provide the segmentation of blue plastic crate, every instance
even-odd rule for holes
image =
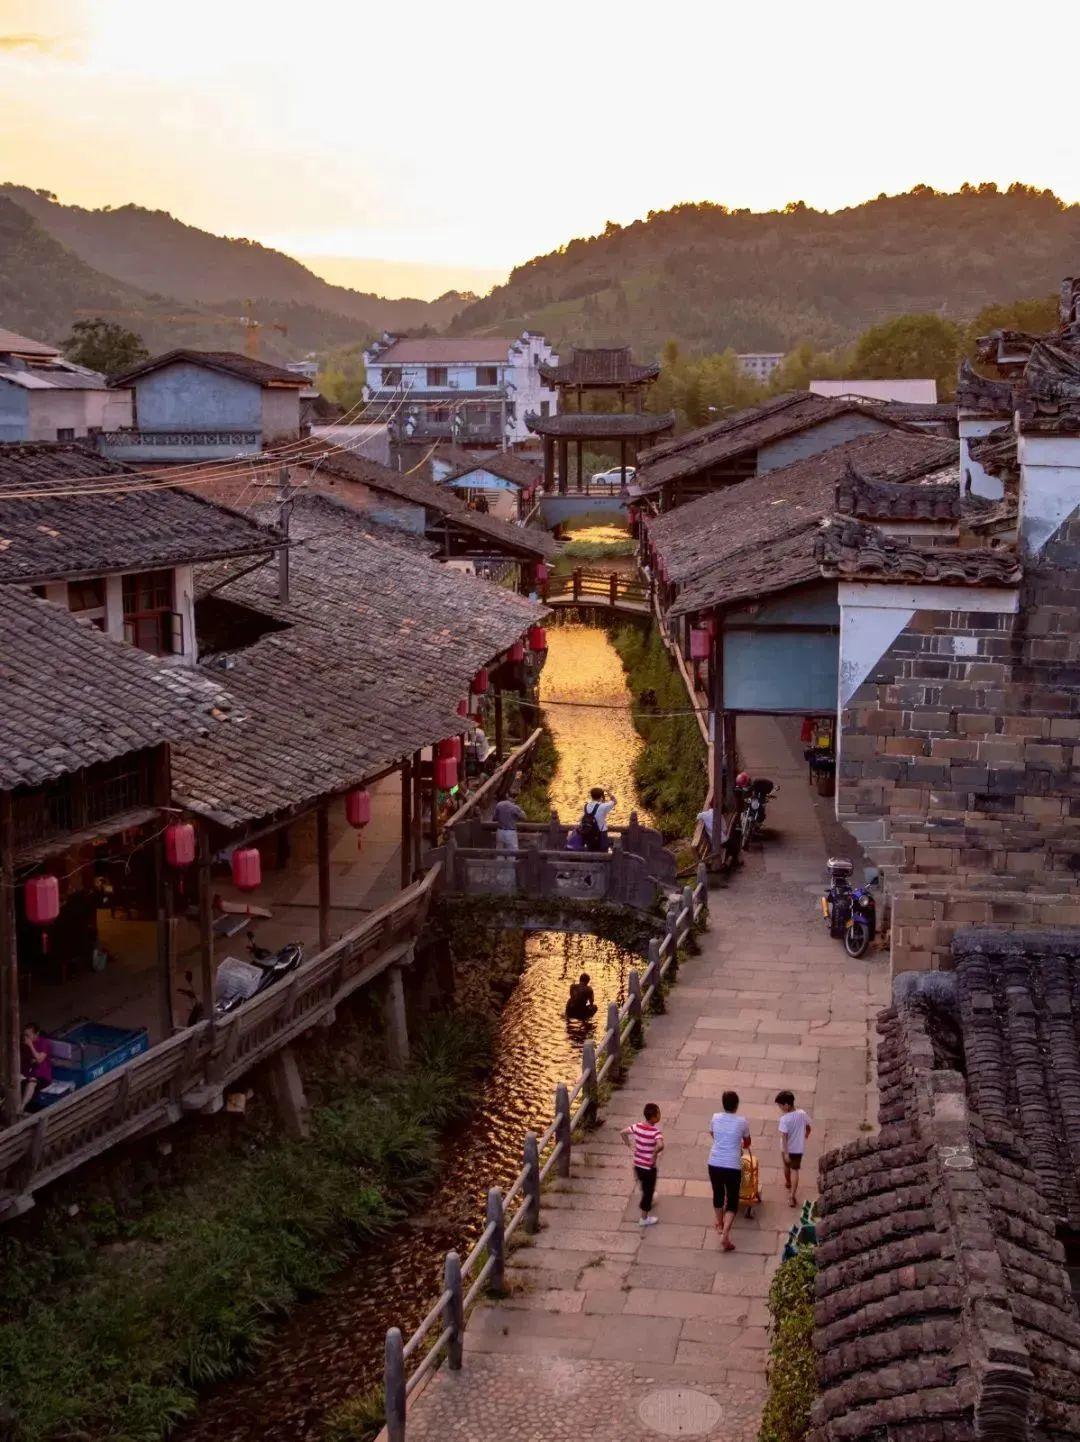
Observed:
[[[126,1029],[90,1022],[81,1022],[49,1037],[53,1063],[53,1074],[56,1079],[72,1081],[77,1088],[86,1085],[149,1049],[149,1037],[146,1029]]]

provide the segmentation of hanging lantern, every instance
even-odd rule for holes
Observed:
[[[538,585],[544,584],[549,579],[549,569],[545,562],[538,562],[535,566],[535,580]]]
[[[436,759],[443,760],[447,759],[458,760],[461,741],[460,736],[454,736],[438,741]]]
[[[434,766],[434,779],[436,788],[445,791],[451,791],[458,783],[458,764],[456,758],[448,757],[437,757]]]
[[[457,714],[462,717],[467,717],[469,713],[469,702],[467,697],[460,699],[457,705]]]
[[[232,879],[236,887],[243,892],[256,889],[261,884],[261,857],[257,848],[238,848],[232,853],[231,862]]]
[[[175,822],[166,827],[164,837],[166,861],[171,868],[185,868],[194,862],[196,853],[196,845],[195,828],[191,823]]]
[[[56,920],[59,914],[59,879],[52,875],[41,875],[30,879],[26,882],[24,894],[26,917],[32,924],[42,927],[41,944],[43,953],[48,951],[48,933],[43,929]]]
[[[693,627],[690,632],[690,655],[692,660],[703,660],[709,657],[711,639],[709,631],[703,627]]]
[[[471,687],[473,694],[480,695],[485,694],[489,688],[489,674],[487,669],[482,666],[477,672],[473,680]]]
[[[524,658],[524,644],[520,641],[516,641],[509,649],[507,653],[507,660],[512,663],[520,663]]]
[[[546,632],[545,628],[538,625],[534,625],[529,628],[528,635],[529,650],[534,653],[541,652],[547,649]]]
[[[347,793],[345,797],[345,807],[347,823],[354,828],[359,829],[368,825],[371,819],[372,805],[371,793],[366,788],[358,788]]]

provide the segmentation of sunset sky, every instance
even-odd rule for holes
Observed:
[[[542,3],[329,0],[305,5],[258,0],[0,0],[0,178],[51,190],[66,202],[92,206],[139,202],[215,232],[249,236],[305,257],[344,257],[358,286],[366,273],[350,262],[378,258],[406,268],[380,272],[377,290],[434,294],[453,283],[483,289],[510,266],[580,236],[689,198],[769,210],[796,198],[830,210],[922,182],[952,190],[965,180],[1026,181],[1080,199],[1080,168],[1069,80],[1078,27],[1075,6],[909,1],[902,7],[834,0],[819,4],[717,0],[546,0]]]

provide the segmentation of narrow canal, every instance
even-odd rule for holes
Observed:
[[[296,1310],[252,1372],[215,1390],[182,1435],[186,1442],[313,1442],[325,1436],[325,1416],[349,1397],[380,1383],[383,1340],[387,1326],[397,1324],[408,1337],[440,1289],[442,1260],[451,1247],[465,1253],[482,1230],[487,1188],[508,1183],[519,1167],[524,1131],[548,1124],[556,1083],[577,1077],[582,1043],[594,1024],[567,1024],[562,1014],[569,983],[584,969],[591,976],[602,1020],[609,1000],[623,1000],[629,971],[639,960],[634,953],[598,937],[542,932],[524,938],[524,969],[500,1015],[494,1065],[472,1118],[444,1147],[442,1180],[425,1213],[397,1229],[350,1264],[326,1293]],[[640,742],[629,719],[629,699],[621,664],[603,629],[580,625],[551,626],[540,697],[561,757],[552,788],[552,803],[566,819],[579,812],[590,785],[601,785],[615,793],[620,806],[612,820],[626,820],[633,805],[632,763]]]

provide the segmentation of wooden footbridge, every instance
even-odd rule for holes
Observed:
[[[638,576],[578,568],[571,573],[553,577],[546,585],[543,592],[543,601],[553,609],[586,608],[603,610],[639,616],[648,616],[652,609],[651,587]]]

